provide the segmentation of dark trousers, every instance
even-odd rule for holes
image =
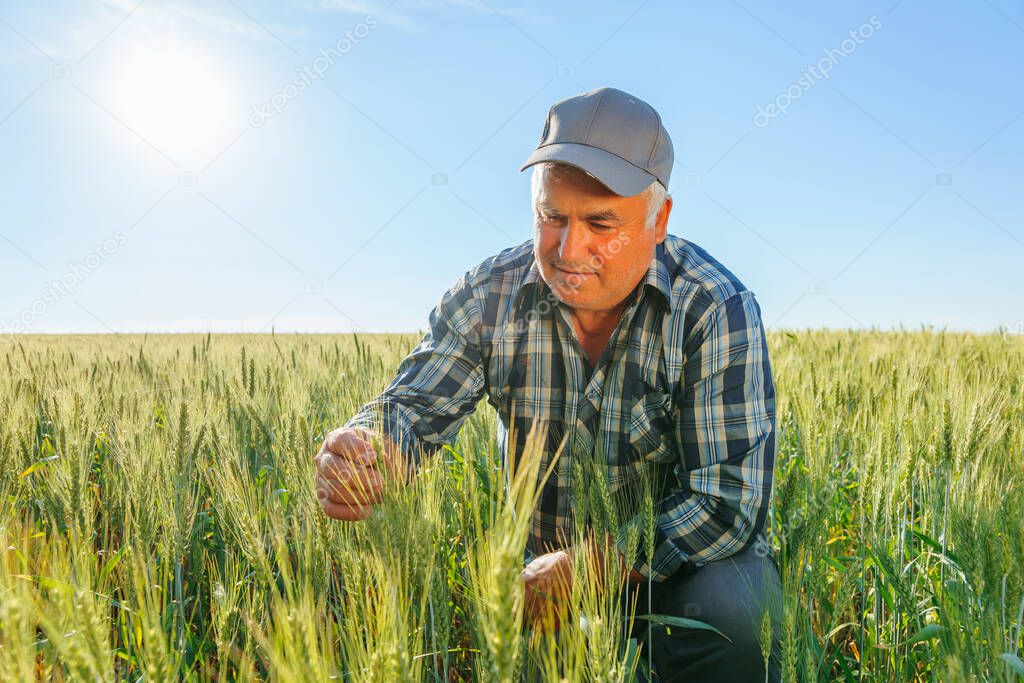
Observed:
[[[648,639],[648,621],[638,618],[634,623],[632,635],[640,641],[642,658],[647,662],[649,650],[653,671],[653,681],[665,682],[678,681],[780,681],[779,646],[782,597],[779,573],[774,559],[755,546],[733,556],[682,572],[664,582],[650,582],[650,613],[682,617],[710,624],[729,637],[732,642],[711,631],[651,623]],[[767,610],[772,626],[772,643],[767,678],[761,644],[762,620]],[[648,583],[630,588],[637,596],[636,615],[648,614]]]

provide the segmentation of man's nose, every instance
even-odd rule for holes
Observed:
[[[569,220],[563,232],[559,254],[560,260],[564,263],[579,265],[585,263],[589,258],[587,226],[583,222]]]

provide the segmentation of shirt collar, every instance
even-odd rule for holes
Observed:
[[[672,293],[670,278],[665,261],[666,255],[664,242],[656,245],[655,254],[641,284],[641,289],[650,288],[660,293],[663,298],[666,307],[671,307]],[[530,267],[521,284],[514,298],[513,305],[517,305],[526,291],[535,288],[546,289],[548,284],[542,278],[539,267],[535,259],[531,258]]]

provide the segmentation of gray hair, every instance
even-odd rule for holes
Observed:
[[[593,175],[579,168],[565,163],[548,161],[534,165],[531,177],[531,195],[532,201],[535,205],[540,189],[540,177],[543,167],[547,167],[554,177],[561,177],[581,174],[597,180]],[[669,195],[664,185],[660,181],[656,180],[641,193],[646,196],[648,209],[644,224],[647,229],[653,229],[658,215]]]

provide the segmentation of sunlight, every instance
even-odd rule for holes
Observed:
[[[217,152],[233,133],[230,88],[225,77],[223,67],[210,55],[176,42],[138,44],[127,50],[123,60],[111,65],[105,101],[110,103],[111,110],[143,138],[176,161],[200,163]]]

